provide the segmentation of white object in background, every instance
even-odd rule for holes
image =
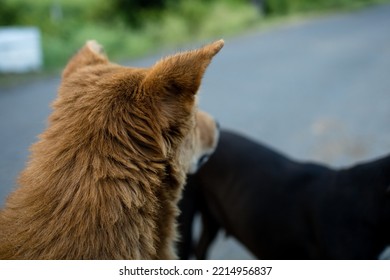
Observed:
[[[15,73],[19,73],[39,70],[42,65],[42,59],[41,38],[39,29],[34,27],[7,27],[5,28],[0,28],[0,72]]]

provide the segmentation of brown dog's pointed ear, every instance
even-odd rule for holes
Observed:
[[[104,53],[103,49],[96,41],[92,40],[86,43],[83,48],[80,49],[77,54],[74,55],[68,63],[63,72],[62,77],[65,78],[78,69],[90,65],[94,65],[102,63],[107,63],[108,60]]]
[[[207,67],[210,63],[212,58],[217,54],[224,44],[223,39],[215,42],[198,49],[181,53],[164,58],[155,64],[150,70],[145,79],[143,84],[147,92],[152,88],[152,91],[158,89],[160,93],[167,91],[174,94],[179,94],[186,93],[194,95],[198,90],[203,76]]]

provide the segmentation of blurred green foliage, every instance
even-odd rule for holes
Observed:
[[[219,36],[221,32],[228,34],[238,30],[242,30],[257,20],[257,12],[243,0],[200,0],[196,1],[172,0],[114,0],[110,1],[102,0],[37,0],[33,1],[23,0],[1,0],[0,15],[0,25],[7,26],[38,26],[42,33],[45,69],[55,69],[63,66],[72,54],[83,45],[86,40],[95,39],[103,45],[109,56],[115,60],[136,57],[155,50],[189,42]]]
[[[45,69],[50,69],[62,67],[73,53],[83,45],[87,39],[97,39],[105,48],[107,53],[115,60],[135,57],[159,49],[185,43],[190,41],[203,40],[213,37],[228,36],[242,31],[255,24],[269,15],[274,16],[299,12],[344,8],[352,5],[388,1],[390,0],[110,0],[5,0],[1,0],[0,9],[0,26],[38,26],[42,33]],[[262,7],[266,14],[264,18],[260,16],[258,7]]]
[[[265,3],[265,9],[269,15],[278,15],[289,14],[299,12],[308,12],[328,10],[337,10],[341,9],[358,7],[369,4],[381,3],[386,2],[390,2],[385,0],[266,0]]]

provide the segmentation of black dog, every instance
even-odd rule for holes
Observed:
[[[183,259],[188,258],[192,251],[192,224],[195,213],[200,212],[202,219],[202,231],[200,239],[195,248],[195,256],[200,259],[206,258],[208,248],[221,227],[237,239],[259,259],[375,259],[390,242],[390,198],[388,194],[390,183],[390,156],[374,161],[357,165],[350,168],[337,170],[313,163],[301,163],[290,159],[260,144],[232,132],[222,131],[218,147],[207,163],[194,176],[190,176],[179,205],[182,212],[179,218],[179,230],[183,238],[178,244],[178,254]]]

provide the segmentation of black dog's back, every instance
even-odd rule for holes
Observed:
[[[265,146],[232,132],[222,131],[219,144],[215,153],[196,175],[189,177],[180,206],[183,212],[179,219],[180,231],[183,233],[187,227],[187,233],[183,234],[183,240],[179,245],[179,257],[188,259],[192,237],[190,230],[194,213],[200,210],[203,224],[201,237],[196,248],[196,258],[205,258],[209,246],[220,227],[236,238],[258,258],[273,259],[298,259],[349,258],[348,254],[343,254],[329,250],[329,246],[338,245],[337,240],[329,242],[335,235],[328,226],[333,223],[337,228],[344,220],[337,221],[339,215],[343,215],[344,207],[348,208],[352,197],[342,198],[345,193],[337,188],[349,188],[340,184],[351,179],[351,171],[337,171],[318,164],[296,162]],[[191,210],[183,209],[191,205]],[[350,249],[352,258],[354,249]],[[358,251],[354,257],[360,257]],[[187,251],[183,250],[187,246]]]
[[[207,250],[221,226],[230,234],[234,236],[239,240],[257,256],[261,258],[263,254],[270,255],[277,249],[267,242],[262,240],[280,240],[280,247],[286,248],[285,234],[288,230],[283,227],[289,227],[288,232],[296,232],[296,237],[291,236],[291,239],[303,236],[298,224],[285,224],[278,221],[285,218],[286,213],[293,214],[301,211],[302,206],[295,197],[298,189],[287,187],[288,184],[301,186],[306,189],[312,180],[332,171],[320,165],[310,164],[302,165],[267,147],[235,133],[227,131],[221,131],[220,140],[216,151],[196,175],[189,176],[183,195],[183,199],[179,205],[182,211],[179,221],[180,229],[184,239],[179,245],[179,257],[188,259],[191,246],[189,245],[191,238],[189,231],[194,213],[199,210],[202,214],[202,233],[195,251],[196,257],[201,259],[206,258]],[[259,248],[258,243],[264,243],[264,247]],[[243,232],[243,228],[252,230]],[[268,230],[261,230],[265,225]],[[303,216],[296,213],[298,217]]]

